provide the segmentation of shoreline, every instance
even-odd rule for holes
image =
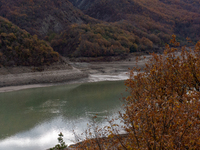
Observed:
[[[41,72],[25,73],[16,74],[0,75],[0,93],[4,92],[8,92],[20,90],[25,89],[43,87],[52,86],[58,84],[66,83],[81,79],[87,78],[88,76],[88,74],[77,69],[73,68],[73,69],[62,70],[46,71]]]
[[[104,81],[108,81],[120,80],[120,73],[122,73],[129,72],[129,68],[131,69],[136,66],[136,61],[136,56],[131,56],[125,60],[106,62],[69,62],[64,65],[56,65],[56,67],[52,69],[45,69],[44,71],[38,72],[31,72],[29,67],[27,72],[27,68],[20,67],[18,68],[16,67],[12,68],[12,72],[7,73],[9,71],[6,71],[6,74],[3,72],[6,68],[0,68],[0,93],[7,92],[15,91],[25,89],[43,87],[52,86],[62,84],[83,83],[88,81],[91,76],[95,77],[96,79],[101,78],[103,82]],[[137,64],[140,68],[143,68],[148,59],[148,55],[147,58],[145,58],[141,57],[141,59]],[[93,82],[98,82],[98,80],[93,80],[95,81],[90,81]],[[104,78],[108,79],[104,80]],[[121,79],[122,80],[126,78]]]
[[[87,73],[85,77],[78,78],[73,80],[64,81],[64,82],[46,83],[31,84],[27,85],[14,85],[10,86],[0,87],[0,93],[6,92],[10,92],[15,91],[27,89],[38,88],[45,87],[56,86],[69,84],[84,83],[102,82],[107,81],[111,81],[109,82],[116,81],[123,81],[127,79],[128,79],[127,72],[122,72],[119,74],[88,74]]]

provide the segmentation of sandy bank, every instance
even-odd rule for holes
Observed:
[[[44,69],[46,70],[39,72],[34,72],[29,68],[24,67],[16,68],[18,67],[10,68],[1,68],[0,71],[0,92],[5,92],[19,90],[28,88],[32,88],[50,86],[54,85],[56,83],[65,83],[73,81],[77,81],[77,80],[90,77],[97,78],[99,77],[104,78],[109,78],[107,79],[111,81],[115,78],[119,78],[119,75],[123,72],[128,72],[130,67],[130,69],[136,66],[136,56],[132,56],[124,60],[108,62],[68,62],[67,64],[63,65],[54,65],[53,67],[49,68],[49,67]],[[137,65],[142,68],[144,67],[146,62],[147,62],[148,58],[144,59],[141,59],[138,63]],[[94,82],[99,80],[96,79],[95,78]]]
[[[14,74],[0,75],[0,87],[13,86],[24,85],[37,84],[52,83],[65,82],[82,78],[84,78],[88,77],[88,74],[77,69],[73,68],[74,69],[60,70],[49,71],[37,72],[26,73]]]
[[[114,73],[127,72],[134,67],[138,66],[139,68],[143,69],[145,67],[145,63],[147,63],[147,62],[151,56],[149,55],[144,56],[147,58],[143,58],[145,57],[143,56],[138,57],[140,58],[138,62],[136,64],[136,56],[134,55],[129,55],[126,59],[117,61],[105,62],[69,62],[70,65],[76,68],[82,70],[80,71],[86,72],[90,74],[102,73],[103,74],[110,74]]]

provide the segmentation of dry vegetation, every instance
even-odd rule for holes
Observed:
[[[90,129],[86,131],[86,138],[83,142],[78,144],[76,148],[81,149],[99,150],[106,149],[126,149],[124,150],[140,149],[199,149],[200,145],[200,59],[199,61],[200,53],[200,40],[196,45],[194,50],[187,51],[183,46],[180,56],[175,55],[177,48],[166,46],[166,49],[163,55],[152,54],[152,57],[146,65],[144,72],[141,72],[136,75],[132,72],[136,71],[140,71],[140,69],[136,68],[130,71],[130,78],[126,82],[127,89],[131,95],[125,98],[124,113],[120,113],[119,117],[122,121],[122,125],[114,124],[112,120],[110,121],[110,125],[103,128],[95,128],[94,132]],[[174,46],[180,46],[173,35],[171,42]],[[126,135],[120,135],[118,127],[127,132]],[[106,138],[100,138],[105,135],[109,136]]]

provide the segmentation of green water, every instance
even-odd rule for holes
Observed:
[[[56,144],[57,142],[57,133],[62,130],[63,130],[66,140],[72,137],[72,131],[74,128],[77,132],[81,132],[87,123],[94,115],[98,114],[98,121],[103,123],[105,121],[101,118],[115,114],[120,110],[122,104],[120,100],[125,94],[125,90],[124,81],[114,81],[112,82],[104,82],[90,83],[78,84],[64,85],[40,88],[29,89],[18,91],[4,93],[0,93],[0,149],[30,150],[35,149],[44,149]]]

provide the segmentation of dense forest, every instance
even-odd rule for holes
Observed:
[[[200,9],[199,11],[200,3],[198,0],[126,0],[75,0],[17,0],[0,0],[0,16],[6,18],[14,24],[27,31],[32,36],[37,35],[39,39],[44,40],[49,43],[52,48],[63,56],[74,57],[78,57],[82,56],[87,57],[110,56],[122,55],[137,51],[152,52],[159,52],[169,41],[172,34],[176,34],[179,42],[186,44],[186,37],[190,38],[194,42],[198,41],[200,37]]]
[[[47,35],[51,34],[52,33],[59,33],[64,30],[65,30],[67,26],[73,23],[87,23],[95,21],[94,19],[90,19],[90,17],[85,16],[81,11],[77,9],[69,2],[65,0],[17,0],[19,1],[13,0],[1,0],[0,3],[0,15],[8,19],[15,24],[21,28],[24,29],[33,35],[34,34],[38,35],[38,37],[43,38]]]
[[[72,1],[74,0],[69,0],[76,6],[81,9],[84,13],[94,18],[110,22],[116,22],[114,23],[119,24],[124,28],[125,28],[123,23],[121,23],[121,20],[126,20],[131,26],[136,27],[147,34],[156,34],[159,32],[163,32],[172,35],[174,32],[180,39],[183,35],[183,39],[187,36],[198,41],[200,34],[195,32],[200,30],[200,9],[199,11],[200,3],[198,0],[139,0],[141,1],[135,0],[106,0],[108,1],[100,0],[96,0],[88,2],[84,0]],[[87,8],[83,6],[88,5]]]
[[[51,42],[53,49],[57,51],[61,54],[65,56],[72,57],[81,57],[79,56],[90,57],[107,56],[124,55],[128,54],[130,52],[136,52],[139,50],[137,49],[143,50],[147,49],[151,50],[152,49],[154,45],[152,41],[145,37],[140,38],[136,35],[132,33],[125,30],[123,30],[118,27],[114,26],[111,24],[106,25],[102,24],[91,25],[89,24],[85,24],[81,25],[72,25],[68,30],[61,34],[53,40]],[[157,44],[162,43],[160,39],[156,37],[158,41],[157,40]]]
[[[28,66],[33,66],[48,65],[59,60],[59,54],[52,49],[51,47],[47,45],[45,41],[39,40],[36,35],[32,36],[26,31],[21,29],[10,22],[4,18],[0,17],[0,66],[17,66],[21,65]]]

